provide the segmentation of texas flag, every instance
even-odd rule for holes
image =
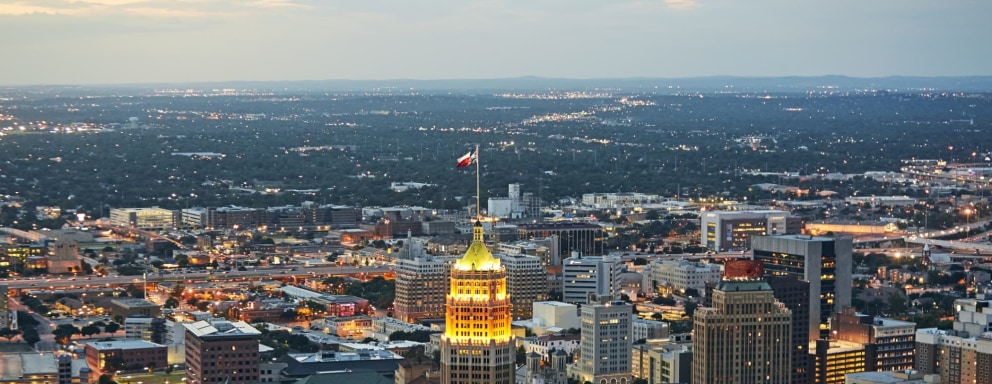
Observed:
[[[477,147],[474,148],[464,155],[458,158],[457,161],[456,167],[459,168],[467,167],[473,163],[473,161],[477,159],[477,152],[476,154]]]

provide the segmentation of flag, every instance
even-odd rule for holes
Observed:
[[[456,166],[457,168],[461,168],[466,167],[472,164],[477,158],[476,152],[477,148],[474,148],[466,154],[458,158]]]

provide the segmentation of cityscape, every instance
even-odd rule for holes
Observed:
[[[326,97],[311,91],[183,90],[181,101],[159,89],[132,88],[128,97],[93,88],[79,109],[111,119],[40,118],[63,101],[42,88],[12,89],[4,104],[2,196],[0,274],[7,299],[3,311],[3,381],[14,383],[250,383],[311,381],[393,383],[982,383],[991,381],[992,218],[985,190],[991,188],[989,96],[979,92],[844,90],[831,95],[797,91],[714,93],[698,83],[699,91],[513,91],[490,96],[337,93]],[[800,129],[741,128],[725,122],[728,104],[759,105],[775,100],[790,100],[780,113],[791,114],[815,104],[823,111],[858,108],[860,116],[843,118],[846,132],[822,125],[838,116],[810,115],[809,132],[831,132],[803,138]],[[258,98],[338,104],[335,114],[276,102],[257,110]],[[688,127],[709,113],[710,131],[654,128],[661,122]],[[442,115],[451,127],[426,128],[410,115]],[[964,107],[964,115],[924,117],[936,104]],[[774,125],[778,115],[761,112],[747,125]],[[937,129],[960,134],[925,136],[907,149],[908,137]],[[909,124],[906,116],[882,117],[891,107],[921,114]],[[184,104],[182,112],[168,112],[157,103]],[[674,100],[687,115],[670,115]],[[210,105],[245,111],[226,115]],[[507,123],[505,113],[531,117]],[[303,127],[315,124],[332,128],[309,132]],[[876,123],[855,123],[867,114]],[[478,126],[456,126],[479,118]]]
[[[5,59],[0,61],[0,336],[1,384],[992,384],[992,71],[992,50],[979,42],[992,34],[992,3],[898,0],[814,2],[701,0],[340,2],[305,0],[0,0]]]

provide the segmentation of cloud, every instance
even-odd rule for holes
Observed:
[[[79,9],[75,8],[66,8],[32,4],[21,2],[13,2],[15,3],[4,4],[0,4],[0,15],[11,15],[15,16],[32,15],[36,15],[40,14],[47,15],[67,15],[79,13]]]
[[[94,5],[99,6],[123,6],[132,4],[143,3],[150,1],[148,0],[68,0],[68,3],[77,3]]]
[[[303,4],[296,3],[292,0],[257,0],[249,4],[249,5],[253,7],[266,8],[289,8],[308,9],[313,8],[312,6]]]
[[[124,13],[135,16],[158,18],[200,18],[210,16],[207,12],[189,9],[176,9],[149,7],[131,7],[120,10]]]
[[[698,3],[694,0],[664,0],[664,4],[669,7],[675,9],[689,9],[697,7]]]

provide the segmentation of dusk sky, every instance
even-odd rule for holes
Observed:
[[[0,85],[47,84],[91,84],[249,80],[390,79],[466,79],[535,76],[571,78],[738,76],[842,75],[864,77],[899,75],[945,76],[992,75],[992,22],[992,0],[855,0],[809,1],[785,0],[267,0],[0,0]]]

